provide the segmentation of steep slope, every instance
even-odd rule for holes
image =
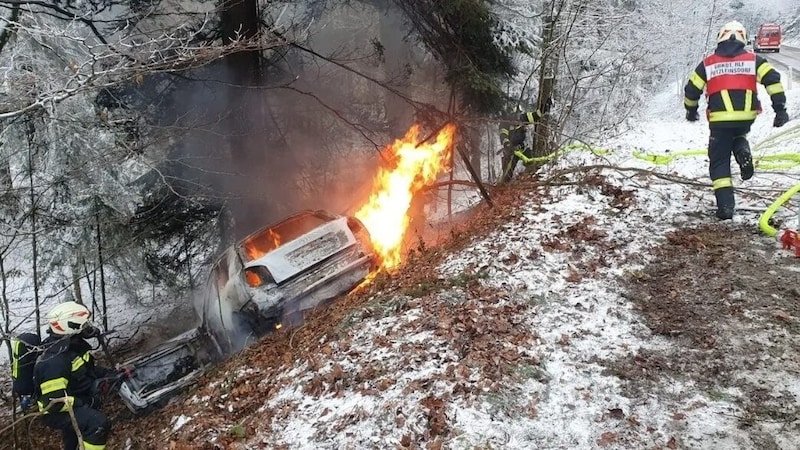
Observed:
[[[716,222],[703,152],[678,152],[705,146],[707,125],[683,123],[679,100],[670,92],[654,99],[651,119],[595,152],[573,150],[533,175],[520,177],[507,187],[490,189],[496,207],[477,206],[459,226],[439,230],[443,238],[437,247],[419,246],[396,274],[379,276],[371,285],[309,316],[302,326],[271,335],[209,373],[198,387],[149,417],[132,418],[118,407],[110,412],[116,424],[109,448],[145,449],[378,448],[655,448],[796,449],[800,424],[799,259],[756,230],[760,212],[783,191],[800,182],[800,164],[790,156],[800,150],[800,127],[796,120],[779,130],[771,129],[771,112],[758,119],[751,135],[757,170],[755,178],[742,183],[733,169],[740,209],[733,221]],[[797,199],[775,216],[777,227],[797,227]],[[797,90],[789,91],[790,117],[799,112]],[[37,441],[38,448],[57,448]]]
[[[675,183],[656,184],[647,173],[624,180],[636,189],[621,189],[619,176],[580,175],[571,182],[561,175],[545,181],[526,177],[507,189],[493,191],[498,207],[479,209],[467,225],[470,235],[457,231],[448,245],[415,253],[400,273],[378,279],[371,287],[309,317],[301,328],[272,335],[210,374],[200,388],[149,418],[124,424],[115,432],[114,445],[127,448],[640,448],[661,447],[790,448],[798,417],[788,402],[795,397],[798,378],[797,328],[797,290],[783,283],[796,275],[797,262],[752,231],[753,213],[731,224],[712,223],[703,210],[676,216],[667,204],[688,186]],[[759,339],[772,342],[764,353],[739,364],[758,348]],[[762,277],[742,277],[757,268]]]
[[[576,150],[548,165],[536,175],[521,177],[508,187],[491,189],[496,207],[478,206],[458,228],[440,231],[446,238],[439,246],[415,250],[398,273],[378,277],[370,286],[310,315],[301,327],[271,335],[209,374],[199,387],[148,418],[130,420],[119,417],[112,442],[115,448],[333,448],[659,448],[794,449],[800,426],[800,374],[798,260],[756,230],[760,212],[784,190],[800,182],[799,166],[787,155],[800,149],[796,120],[780,130],[772,130],[770,113],[758,120],[751,136],[758,173],[751,181],[735,181],[740,208],[733,221],[717,222],[711,213],[713,201],[703,152],[677,152],[705,146],[707,125],[682,122],[680,102],[671,91],[656,99],[650,113],[655,118],[593,153]],[[797,200],[776,216],[778,227],[797,227]],[[796,90],[788,92],[790,116],[798,114]]]

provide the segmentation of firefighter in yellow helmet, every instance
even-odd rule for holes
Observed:
[[[108,375],[110,371],[96,365],[94,358],[89,351],[93,349],[85,339],[98,336],[98,330],[90,323],[91,313],[85,306],[69,300],[54,307],[47,315],[49,336],[42,342],[43,350],[34,367],[34,379],[38,407],[42,414],[41,420],[47,427],[61,431],[64,450],[73,450],[79,447],[78,437],[68,412],[71,405],[81,436],[84,450],[101,450],[105,448],[111,425],[105,414],[99,410],[99,398],[95,390],[97,380]],[[55,399],[66,399],[66,402],[58,402],[50,403]]]
[[[750,179],[755,172],[749,144],[746,137],[761,108],[757,93],[757,83],[763,84],[771,98],[772,107],[775,112],[774,127],[782,127],[789,119],[786,110],[786,98],[779,74],[765,59],[745,49],[747,38],[746,30],[740,22],[732,21],[724,25],[718,33],[716,51],[704,59],[691,74],[685,88],[684,104],[686,111],[686,119],[693,122],[699,120],[698,107],[700,98],[705,90],[707,101],[707,117],[710,129],[709,154],[709,171],[717,206],[716,216],[722,220],[731,219],[734,213],[735,203],[730,163],[732,153],[740,168],[742,180]]]

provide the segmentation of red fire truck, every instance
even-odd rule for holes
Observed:
[[[782,36],[781,27],[779,24],[773,23],[767,23],[760,26],[753,42],[753,48],[755,52],[762,52],[767,51],[780,52],[780,48]]]

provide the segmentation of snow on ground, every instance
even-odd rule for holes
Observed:
[[[541,199],[531,198],[513,220],[484,239],[449,257],[434,276],[451,287],[428,297],[375,294],[372,306],[357,314],[336,339],[321,342],[324,355],[290,363],[281,374],[268,376],[252,366],[246,379],[261,391],[270,391],[269,399],[244,422],[255,430],[239,448],[347,449],[393,447],[542,449],[605,448],[756,448],[737,420],[738,407],[721,395],[713,397],[690,381],[662,377],[657,381],[660,393],[632,396],[601,362],[620,357],[633,357],[641,348],[656,349],[675,344],[651,334],[622,292],[618,277],[641,269],[648,262],[646,250],[676,227],[713,222],[713,194],[708,183],[706,156],[689,155],[660,166],[633,156],[635,151],[665,155],[705,147],[708,137],[707,122],[686,123],[676,86],[661,94],[633,132],[597,146],[611,152],[598,155],[574,150],[543,170],[543,176],[578,165],[608,165],[622,169],[605,169],[606,182],[618,187],[616,200],[626,202],[626,190],[632,191],[628,208],[616,208],[596,189],[552,185]],[[773,129],[769,99],[762,90],[765,109],[749,136],[758,164],[755,178],[743,183],[733,163],[738,204],[763,210],[779,193],[800,182],[800,167],[771,167],[763,156],[800,152],[800,120],[795,119],[782,129]],[[195,427],[181,415],[183,437],[212,441],[239,423],[228,423],[222,414],[216,426]],[[732,224],[757,227],[758,211],[739,211]],[[786,449],[798,448],[796,437],[777,427],[774,440]],[[800,114],[800,88],[788,92],[790,117]],[[233,411],[237,400],[236,391],[214,406],[221,411]],[[652,171],[687,182],[644,176],[641,171]],[[778,373],[773,377],[792,384],[797,376]],[[208,400],[198,395],[189,402],[203,405]]]

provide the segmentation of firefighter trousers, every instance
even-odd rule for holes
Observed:
[[[509,182],[512,178],[519,161],[521,160],[517,153],[519,151],[528,156],[529,157],[530,150],[520,146],[518,147],[504,147],[503,154],[501,161],[502,167],[502,173],[500,179],[501,184]],[[527,162],[523,161],[527,166]]]
[[[734,144],[737,138],[746,138],[752,124],[746,123],[740,126],[710,127],[710,137],[708,149],[709,163],[709,173],[714,191],[719,215],[723,215],[719,218],[728,218],[732,215],[735,204],[733,185],[731,175],[731,157],[734,150]]]
[[[83,440],[84,449],[89,450],[104,450],[110,430],[110,423],[107,418],[102,412],[87,406],[80,406],[73,409],[74,415]],[[64,450],[73,450],[77,449],[79,444],[77,435],[68,412],[56,412],[42,415],[41,420],[47,427],[61,431]]]

